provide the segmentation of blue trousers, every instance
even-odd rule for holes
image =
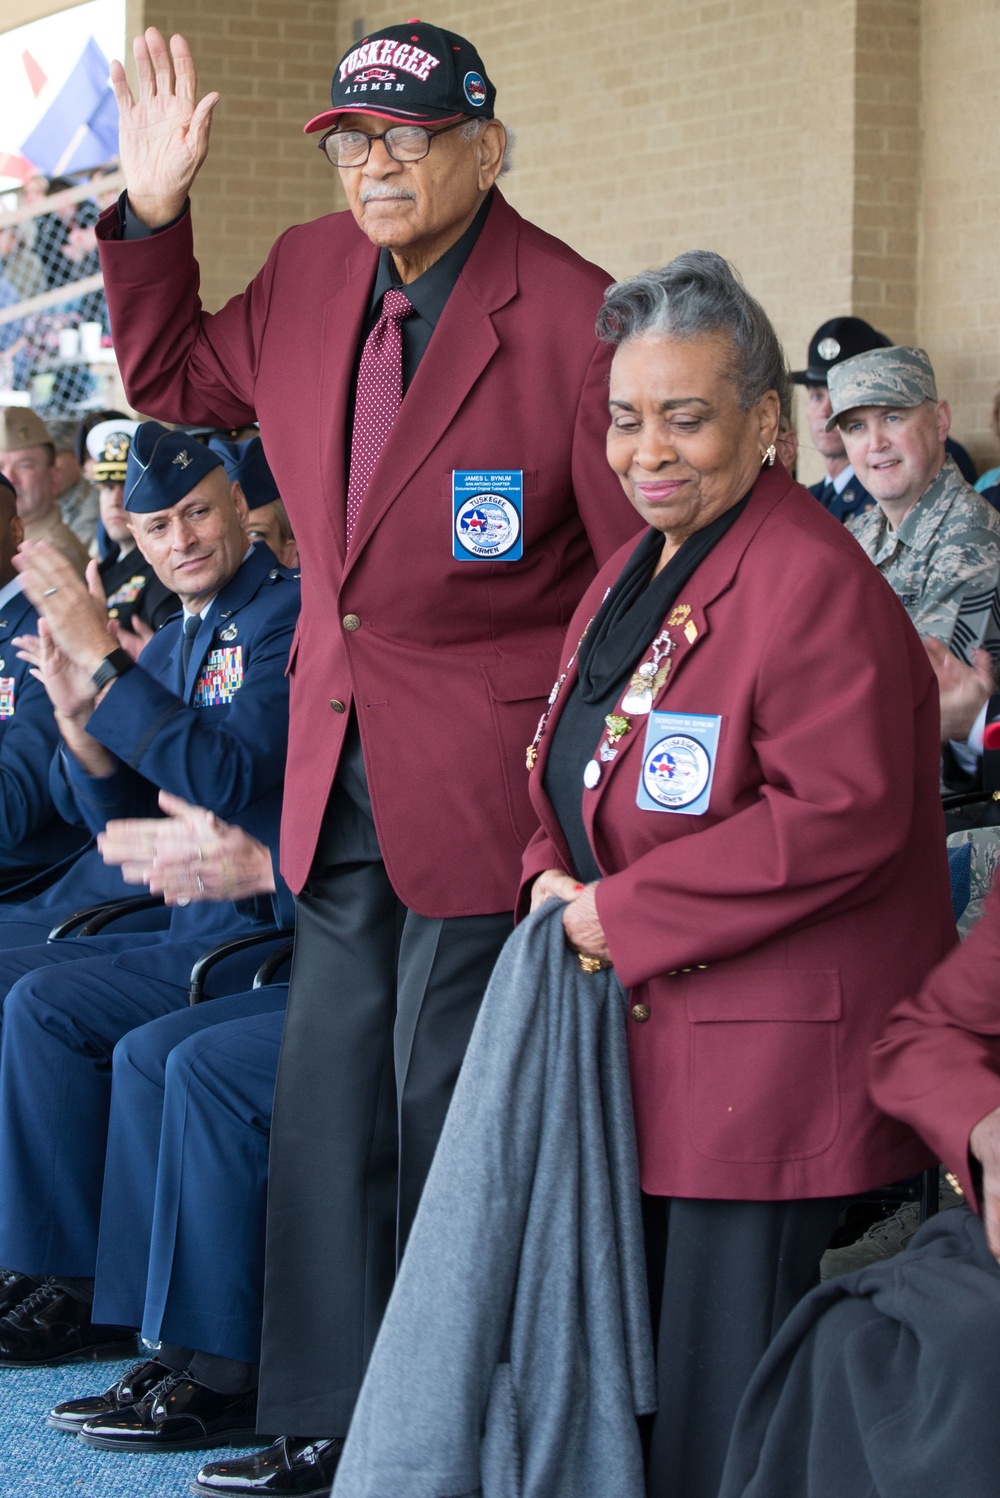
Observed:
[[[165,1016],[127,1034],[116,1048],[93,1315],[96,1321],[139,1327],[148,1342],[163,1341],[247,1363],[259,1362],[263,1288],[264,1240],[268,1147],[274,1087],[288,985],[277,985],[212,1001]]]
[[[93,1277],[95,1269],[114,1048],[123,1035],[155,1018],[186,1007],[189,970],[204,943],[163,943],[158,977],[130,970],[127,953],[107,952],[107,938],[97,937],[88,942],[74,940],[0,952],[0,1000],[3,1004],[3,1043],[0,1047],[0,1265],[33,1275]]]

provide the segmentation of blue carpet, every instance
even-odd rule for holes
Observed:
[[[52,1406],[64,1400],[102,1392],[129,1366],[128,1362],[89,1362],[35,1370],[0,1369],[0,1498],[120,1498],[184,1498],[199,1467],[209,1461],[223,1459],[232,1453],[222,1448],[206,1452],[193,1451],[155,1456],[108,1453],[86,1448],[76,1437],[47,1428],[45,1418]],[[254,1447],[241,1448],[240,1455]]]

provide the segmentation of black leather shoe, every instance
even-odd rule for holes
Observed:
[[[72,1296],[56,1283],[47,1280],[0,1320],[0,1367],[34,1367],[135,1353],[136,1331],[125,1327],[95,1326],[91,1321],[89,1307]]]
[[[101,1394],[61,1403],[51,1410],[46,1423],[51,1428],[77,1434],[86,1421],[109,1415],[133,1406],[166,1378],[173,1370],[154,1359],[146,1359],[131,1366],[122,1377]]]
[[[0,1318],[5,1316],[39,1287],[39,1280],[14,1271],[0,1270]]]
[[[244,1458],[209,1464],[200,1470],[189,1491],[203,1498],[256,1498],[259,1494],[271,1498],[328,1498],[344,1443],[343,1437],[313,1441],[283,1437],[265,1450]]]
[[[221,1394],[196,1381],[185,1372],[171,1372],[161,1383],[130,1408],[89,1420],[80,1428],[79,1441],[94,1448],[127,1452],[166,1452],[233,1444],[248,1439],[255,1440],[257,1394],[255,1389],[237,1394]]]

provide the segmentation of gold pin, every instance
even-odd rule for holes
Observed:
[[[689,643],[693,644],[698,637],[698,630],[693,620],[688,620],[684,626],[684,634]]]

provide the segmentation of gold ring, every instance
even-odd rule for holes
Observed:
[[[603,962],[599,958],[579,952],[577,955],[579,964],[583,972],[589,974],[593,974],[599,971],[603,968]]]

